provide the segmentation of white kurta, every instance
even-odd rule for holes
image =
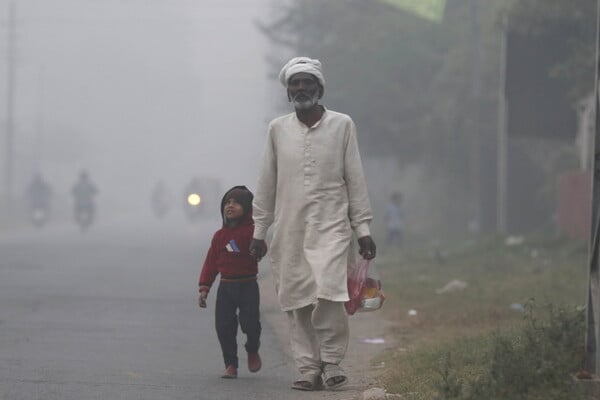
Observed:
[[[356,135],[355,125],[349,116],[326,109],[321,120],[309,129],[293,113],[274,119],[269,125],[267,142],[253,204],[253,214],[255,222],[254,238],[265,239],[269,227],[273,224],[273,238],[268,249],[279,299],[282,310],[287,311],[297,309],[315,303],[317,298],[335,301],[347,301],[347,259],[353,229],[358,237],[370,235],[369,226],[372,216]]]

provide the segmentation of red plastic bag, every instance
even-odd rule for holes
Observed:
[[[381,289],[381,283],[375,267],[372,260],[366,260],[361,257],[349,260],[347,281],[350,300],[345,303],[345,307],[348,314],[352,315],[356,312],[374,311],[380,308],[383,304],[385,297]]]

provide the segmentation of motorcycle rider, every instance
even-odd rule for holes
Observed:
[[[169,206],[170,200],[169,192],[165,182],[163,180],[159,180],[156,184],[152,192],[151,197],[151,205],[155,215],[159,218],[163,218],[169,210]]]
[[[94,196],[99,192],[89,177],[87,171],[83,170],[80,174],[78,179],[72,188],[72,193],[74,197],[75,203],[74,215],[76,220],[80,225],[83,230],[88,227],[93,220],[95,212]]]
[[[28,187],[27,192],[29,200],[30,214],[33,224],[37,226],[43,225],[47,220],[50,209],[50,201],[52,194],[52,190],[49,184],[42,177],[41,173],[38,172],[34,174],[31,182]]]

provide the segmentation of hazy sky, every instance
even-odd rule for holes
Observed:
[[[163,178],[171,182],[173,191],[179,194],[185,182],[195,175],[221,176],[224,186],[240,183],[255,186],[257,162],[263,147],[266,122],[273,114],[268,97],[273,84],[268,81],[265,60],[267,44],[254,25],[256,18],[264,19],[268,12],[268,0],[15,0],[17,16],[16,43],[16,174],[15,190],[21,190],[33,170],[39,166],[58,192],[66,192],[81,168],[86,168],[101,188],[103,201],[110,203],[136,192],[144,197],[156,179]],[[0,93],[6,93],[8,0],[0,0]],[[5,143],[3,128],[0,137],[0,168],[4,171]],[[0,96],[0,121],[6,118],[6,97]]]

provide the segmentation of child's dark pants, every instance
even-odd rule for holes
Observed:
[[[217,294],[215,313],[215,322],[217,334],[221,345],[224,361],[226,366],[231,365],[238,367],[237,347],[237,340],[238,320],[242,331],[247,337],[245,348],[248,353],[255,353],[259,351],[261,328],[259,310],[259,288],[256,280],[237,282],[225,281],[221,280]],[[239,309],[239,317],[236,311]]]

